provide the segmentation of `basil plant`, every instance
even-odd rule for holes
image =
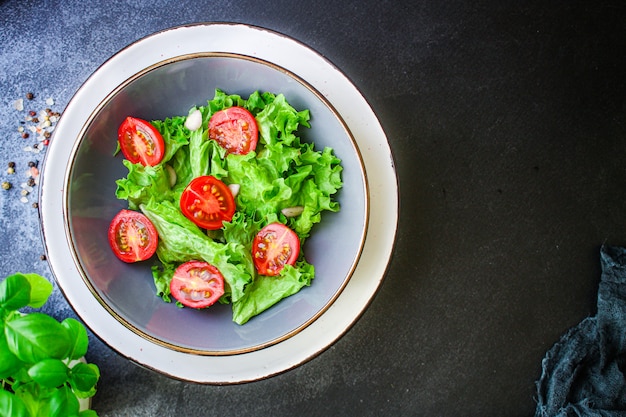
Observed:
[[[88,363],[83,359],[88,347],[88,335],[85,327],[76,319],[68,318],[60,322],[46,314],[35,311],[45,304],[53,290],[52,284],[40,275],[19,273],[6,277],[0,284],[0,384],[0,416],[13,417],[93,417],[98,415],[94,410],[81,410],[80,401],[84,401],[95,394],[100,372],[96,365]],[[19,311],[29,308],[29,313]]]

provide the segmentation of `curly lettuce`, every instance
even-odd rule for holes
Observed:
[[[187,116],[177,116],[152,123],[163,136],[166,148],[165,157],[156,167],[146,167],[123,160],[129,175],[117,181],[117,197],[128,201],[129,208],[142,211],[152,222],[159,233],[158,262],[152,269],[157,294],[170,303],[169,283],[177,266],[189,260],[203,260],[216,266],[225,278],[226,293],[220,298],[220,303],[232,303],[233,322],[243,324],[283,299],[292,295],[311,284],[315,274],[315,267],[307,262],[302,251],[295,265],[285,267],[278,277],[261,276],[256,273],[251,254],[253,237],[265,225],[277,221],[286,224],[297,233],[303,244],[316,223],[320,222],[324,211],[339,211],[339,205],[334,197],[343,185],[341,160],[335,156],[331,148],[316,151],[314,144],[303,142],[297,134],[300,127],[310,127],[308,110],[298,111],[290,105],[283,94],[253,92],[247,99],[218,90],[206,106],[193,107],[188,113],[199,110],[202,116],[202,128],[190,132],[184,125]],[[211,174],[226,183],[240,185],[236,199],[237,213],[220,231],[205,232],[184,216],[179,208],[181,192],[194,177]],[[213,113],[232,106],[242,106],[254,114],[259,130],[259,141],[255,150],[245,155],[229,154],[216,142],[208,138],[208,121]],[[289,218],[283,214],[283,209],[302,206],[302,213]]]

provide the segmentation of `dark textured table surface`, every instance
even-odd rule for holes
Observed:
[[[535,406],[535,384],[544,354],[568,328],[594,313],[599,271],[599,246],[604,243],[626,246],[626,4],[622,1],[329,1],[297,2],[125,0],[100,2],[0,0],[0,180],[13,183],[13,189],[0,191],[0,274],[34,271],[54,280],[42,255],[36,184],[30,194],[21,196],[29,161],[42,162],[46,149],[33,153],[34,136],[24,139],[17,130],[29,110],[51,109],[61,113],[78,88],[107,58],[131,42],[168,27],[203,21],[232,21],[266,27],[292,37],[316,49],[348,75],[378,114],[394,154],[400,189],[400,221],[395,249],[384,283],[368,310],[350,331],[329,349],[303,366],[264,381],[234,386],[206,386],[176,381],[133,364],[92,336],[87,359],[101,367],[102,377],[92,406],[102,416],[383,416],[532,416]],[[45,310],[60,318],[74,315],[57,288]],[[14,109],[14,101],[24,98],[24,111]],[[17,173],[9,175],[5,167],[15,161]]]

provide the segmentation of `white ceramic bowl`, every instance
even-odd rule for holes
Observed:
[[[290,369],[326,349],[356,321],[379,287],[391,255],[397,224],[397,186],[392,157],[382,127],[362,96],[343,74],[317,53],[298,42],[269,30],[237,24],[200,24],[175,28],[149,36],[125,48],[100,67],[79,89],[63,113],[44,163],[40,202],[44,240],[52,272],[69,303],[92,331],[120,354],[144,366],[176,378],[203,383],[224,384],[256,380]],[[179,309],[155,296],[150,267],[152,263],[128,264],[117,261],[108,246],[106,230],[113,215],[127,204],[115,198],[115,180],[127,174],[119,158],[114,158],[117,125],[128,115],[151,120],[186,114],[192,106],[206,104],[216,88],[246,97],[255,90],[283,93],[295,108],[311,110],[311,129],[299,130],[299,135],[320,149],[330,145],[342,161],[344,186],[338,195],[341,211],[325,214],[304,248],[307,260],[316,266],[316,277],[312,284],[241,326],[232,322],[229,305],[216,305],[207,310]]]

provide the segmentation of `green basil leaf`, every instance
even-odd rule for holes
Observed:
[[[12,353],[16,355],[20,360],[30,363],[35,363],[48,358],[63,359],[70,349],[70,342],[68,332],[60,323],[50,316],[42,313],[32,313],[17,318],[6,323],[5,333],[8,346]]]
[[[7,277],[4,281],[0,282],[0,308],[8,310],[17,310],[28,305],[30,298],[30,284],[27,278],[22,274],[15,274]]]
[[[48,299],[51,294],[53,290],[53,286],[47,279],[42,276],[37,274],[32,273],[30,274],[21,274],[30,282],[30,297],[29,306],[35,308],[39,308],[43,306]]]
[[[39,411],[42,403],[48,394],[51,390],[38,386],[40,385],[31,380],[24,383],[18,382],[14,383],[12,387],[15,396],[22,400],[28,411],[30,416],[36,416],[40,415]],[[23,373],[29,378],[24,367],[22,369]]]
[[[73,366],[70,372],[70,383],[75,392],[77,392],[77,396],[81,398],[86,398],[78,393],[85,393],[90,394],[87,396],[93,396],[95,393],[95,387],[100,377],[100,372],[98,367],[94,364],[89,364],[80,362]]]
[[[11,375],[11,378],[15,380],[14,384],[13,384],[12,388],[14,392],[18,392],[15,390],[21,386],[19,385],[26,384],[32,382],[32,378],[28,375],[27,369],[24,365]]]
[[[28,369],[28,373],[34,381],[45,387],[52,388],[61,386],[68,381],[69,373],[69,369],[65,363],[58,359],[43,359]]]
[[[23,366],[23,362],[18,359],[10,350],[7,343],[4,331],[0,331],[0,379],[5,379],[12,375],[19,370]]]
[[[15,417],[30,417],[30,414],[23,401],[19,398],[13,394],[9,392],[4,390],[0,390],[0,416]]]
[[[68,332],[71,347],[67,357],[70,359],[78,359],[84,356],[88,349],[88,335],[85,327],[78,320],[71,318],[67,318],[61,323],[63,327],[65,327]]]
[[[45,408],[46,414],[41,414],[51,417],[66,417],[76,415],[79,413],[79,403],[77,397],[68,386],[62,386],[51,395]]]
[[[78,415],[78,417],[98,417],[98,414],[93,410],[82,410]]]

